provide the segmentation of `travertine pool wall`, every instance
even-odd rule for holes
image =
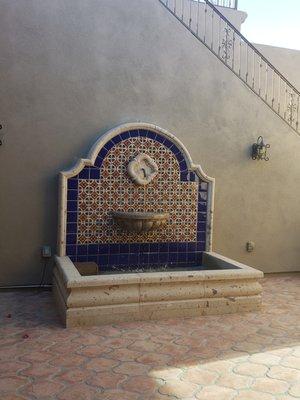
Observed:
[[[262,272],[224,257],[212,252],[203,252],[203,263],[208,266],[231,267],[235,269],[226,269],[202,271],[185,271],[154,273],[139,273],[108,275],[81,276],[70,259],[66,257],[57,257],[54,272],[54,294],[63,323],[67,327],[97,325],[136,320],[161,319],[241,312],[246,312],[260,309],[262,288],[259,281],[263,276]]]

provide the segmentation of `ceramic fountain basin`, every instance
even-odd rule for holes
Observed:
[[[146,232],[158,229],[167,223],[169,217],[169,213],[147,212],[113,212],[112,215],[115,222],[123,229],[130,232]]]

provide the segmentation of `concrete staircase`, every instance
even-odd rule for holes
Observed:
[[[159,0],[162,5],[202,43],[228,68],[240,79],[267,105],[295,131],[299,134],[299,107],[300,93],[276,67],[251,43],[244,37],[241,33],[220,11],[214,4],[231,8],[236,8],[237,2],[231,2],[223,4],[222,0],[217,0],[213,3],[207,0]]]

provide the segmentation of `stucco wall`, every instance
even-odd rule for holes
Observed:
[[[254,44],[257,49],[262,52],[277,69],[286,76],[291,83],[299,90],[300,86],[300,73],[299,75],[300,67],[300,51],[291,49],[277,47],[273,46],[258,44]]]
[[[241,27],[242,25],[245,21],[247,17],[247,13],[241,10],[238,10],[225,7],[216,7],[238,30],[241,30]]]
[[[214,234],[214,250],[267,272],[300,270],[300,215],[299,210],[300,182],[300,138],[249,90],[155,0],[43,0],[2,0],[0,22],[1,92],[0,101],[1,117],[4,127],[4,144],[0,149],[1,215],[0,250],[1,284],[29,284],[39,282],[42,265],[40,246],[49,243],[55,250],[57,219],[57,175],[60,170],[68,167],[85,154],[101,133],[121,123],[138,120],[155,123],[176,135],[187,147],[196,163],[200,163],[206,173],[216,178]],[[269,162],[253,162],[249,156],[249,147],[261,133],[271,145]],[[257,244],[252,254],[245,251],[245,244],[249,239]]]

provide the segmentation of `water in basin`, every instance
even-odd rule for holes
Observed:
[[[218,266],[211,266],[199,265],[199,263],[192,262],[190,263],[184,262],[186,263],[167,263],[145,264],[140,264],[128,266],[129,265],[118,265],[112,266],[108,269],[103,268],[99,271],[99,275],[116,274],[132,273],[153,272],[164,272],[187,271],[200,271],[213,270],[217,270],[240,269],[234,265],[220,267]]]

